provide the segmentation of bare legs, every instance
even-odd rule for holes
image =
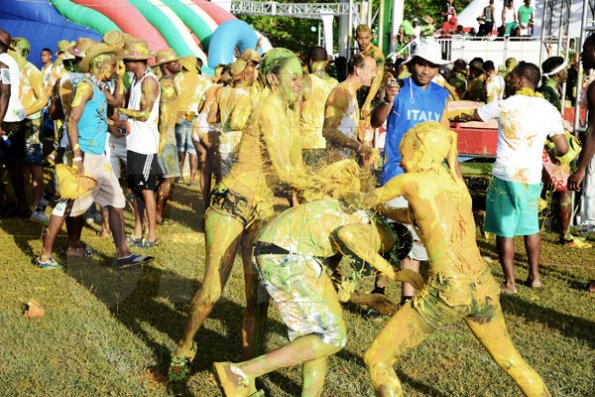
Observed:
[[[381,331],[365,354],[364,358],[377,396],[387,397],[404,396],[401,384],[393,368],[393,363],[403,354],[423,341],[423,340],[435,330],[420,317],[411,304],[407,303],[393,316]],[[484,346],[494,360],[517,384],[525,395],[529,397],[542,397],[551,396],[540,377],[524,360],[513,345],[507,332],[501,308],[499,302],[490,321],[479,323],[470,318],[465,318],[466,323],[475,336]]]
[[[204,277],[201,288],[197,291],[193,297],[183,338],[174,354],[175,357],[187,357],[191,349],[194,336],[218,300],[227,281],[239,246],[243,226],[239,221],[211,210],[207,210],[205,219],[206,229],[205,235],[206,241],[206,261]]]
[[[501,288],[503,292],[510,293],[516,293],[516,289],[514,273],[514,257],[515,251],[513,238],[496,236],[496,242],[499,258],[505,277],[505,281]],[[539,233],[524,236],[524,241],[529,263],[529,274],[525,283],[531,287],[537,288],[541,286],[541,282],[539,272],[540,250],[541,244],[541,237]]]
[[[165,178],[160,181],[157,194],[156,221],[159,224],[163,223],[164,215],[164,211],[165,207],[173,189],[172,178]]]
[[[41,165],[33,164],[29,164],[29,168],[31,175],[32,186],[33,194],[33,198],[31,206],[34,210],[37,208],[43,196],[44,191],[43,176],[43,170]]]
[[[135,226],[135,236],[138,237],[143,235],[142,230],[145,214],[147,219],[148,227],[147,240],[153,242],[157,239],[156,234],[157,216],[155,194],[153,190],[143,189],[140,194],[134,192]]]
[[[283,347],[250,360],[233,365],[241,370],[251,379],[282,368],[303,364],[303,384],[302,397],[316,397],[321,395],[327,368],[327,358],[341,349],[342,341],[337,341],[333,343],[325,343],[316,335],[308,335],[298,338]],[[331,280],[326,274],[322,273],[321,277],[311,286],[317,297],[323,297],[325,305],[327,305],[329,312],[336,313],[341,313],[341,308]]]

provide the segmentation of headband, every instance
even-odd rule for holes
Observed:
[[[554,76],[556,74],[560,72],[566,68],[568,64],[568,61],[565,59],[562,64],[555,68],[551,71],[547,73],[542,73],[543,76],[548,77]]]

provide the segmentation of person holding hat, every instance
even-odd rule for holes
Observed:
[[[118,256],[113,265],[117,269],[123,269],[144,264],[152,260],[152,257],[131,254],[126,244],[124,229],[124,215],[125,199],[117,178],[112,171],[105,154],[106,141],[108,129],[108,102],[102,88],[116,73],[123,74],[123,68],[116,67],[119,48],[103,43],[95,43],[90,46],[80,62],[80,69],[90,75],[79,82],[75,90],[67,121],[68,137],[73,156],[72,165],[80,177],[87,176],[95,180],[96,184],[93,189],[79,197],[66,203],[66,214],[73,216],[80,216],[95,202],[105,208],[109,208],[109,222]],[[53,213],[48,226],[48,233],[44,240],[42,255],[36,259],[41,268],[60,268],[61,266],[52,256],[53,243],[64,221],[64,216]]]
[[[404,173],[401,163],[401,154],[399,148],[404,134],[417,124],[427,121],[435,121],[447,126],[449,122],[445,111],[449,94],[447,90],[432,81],[439,72],[439,66],[445,65],[450,62],[442,59],[440,44],[432,39],[421,39],[416,47],[416,51],[407,62],[412,76],[401,80],[403,84],[401,89],[394,79],[387,82],[384,99],[376,107],[372,112],[371,123],[372,127],[379,128],[386,120],[387,124],[384,163],[380,180],[381,185],[387,184],[393,177]],[[428,257],[425,249],[413,226],[408,226],[414,237],[413,248],[406,258],[402,260],[403,268],[419,271],[420,261],[425,261]],[[401,303],[405,303],[413,297],[415,290],[411,284],[403,283]],[[404,198],[400,197],[386,204],[396,208],[405,208],[409,205]],[[375,292],[382,293],[384,289],[384,280],[377,279]]]
[[[144,40],[132,39],[125,42],[122,58],[128,72],[132,72],[133,77],[129,92],[127,107],[117,109],[120,114],[128,117],[127,126],[131,129],[126,139],[127,149],[127,169],[128,187],[132,189],[134,195],[135,211],[135,225],[133,237],[140,248],[147,248],[157,246],[156,200],[155,195],[160,168],[157,162],[157,154],[159,147],[159,137],[158,124],[159,120],[160,86],[159,82],[148,66],[148,59],[153,58],[153,54]],[[145,213],[147,218],[148,228],[145,238],[143,236],[143,228]]]
[[[477,245],[471,197],[463,180],[456,172],[457,134],[435,120],[414,125],[403,137],[400,146],[402,166],[406,172],[393,178],[383,186],[363,196],[360,200],[364,205],[357,208],[372,208],[403,195],[409,203],[409,208],[403,211],[380,211],[398,222],[416,222],[429,254],[429,276],[427,282],[411,301],[401,306],[377,335],[363,357],[377,396],[403,396],[403,388],[394,368],[394,363],[436,331],[463,321],[493,359],[512,379],[526,396],[543,397],[551,396],[541,377],[522,357],[514,346],[508,333],[499,297],[499,288]]]
[[[175,104],[178,94],[174,80],[176,76],[181,70],[180,59],[172,48],[166,48],[158,51],[156,55],[155,66],[160,68],[163,76],[159,79],[161,91],[160,104],[159,137],[158,160],[162,174],[158,189],[156,216],[156,222],[160,225],[163,221],[164,208],[171,193],[172,183],[173,179],[180,176],[179,162],[177,150],[175,131],[176,120],[175,115]]]
[[[26,116],[23,105],[20,100],[20,93],[21,77],[18,64],[6,51],[10,50],[14,51],[10,34],[4,30],[0,29],[0,139],[0,160],[8,170],[10,179],[17,201],[17,208],[2,208],[2,217],[30,217],[30,211],[28,206],[24,183],[23,162],[25,155],[25,134],[23,121]],[[5,204],[8,204],[8,199],[2,183],[0,183],[0,188]]]
[[[192,135],[193,127],[198,115],[199,106],[204,96],[207,86],[207,80],[198,73],[196,56],[188,56],[180,59],[181,71],[177,73],[174,80],[178,94],[176,101],[177,120],[175,120],[175,134],[177,145],[180,175],[183,180],[183,171],[186,155],[188,155],[190,174],[189,185],[195,185],[198,171],[198,154],[192,139]],[[200,156],[204,158],[206,153],[202,152]],[[199,150],[203,149],[199,145]]]
[[[26,117],[24,121],[25,137],[25,162],[30,170],[31,176],[33,195],[32,208],[36,208],[40,202],[44,191],[43,182],[43,170],[42,166],[43,154],[43,143],[41,135],[42,119],[42,109],[47,105],[48,101],[42,73],[37,67],[27,60],[30,50],[30,45],[26,38],[21,37],[12,39],[12,44],[16,51],[8,51],[15,59],[20,68],[21,72],[20,98],[25,110]]]

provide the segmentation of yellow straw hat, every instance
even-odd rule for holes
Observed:
[[[58,190],[61,197],[65,199],[77,199],[89,193],[97,184],[96,180],[91,177],[90,175],[86,174],[84,176],[80,177],[75,169],[65,164],[58,164],[55,168],[56,175],[58,182]]]
[[[92,59],[98,56],[103,54],[112,53],[117,56],[121,55],[121,50],[120,48],[103,43],[93,43],[87,50],[84,57],[81,61],[79,65],[80,68],[83,73],[86,73],[90,71],[90,63]]]
[[[139,39],[133,39],[126,42],[123,49],[122,60],[147,60],[154,57],[155,55],[149,48],[147,42],[143,40]]]
[[[116,30],[110,30],[103,35],[103,42],[111,46],[122,48],[124,47],[126,40],[126,38],[122,31]]]
[[[85,57],[87,51],[91,45],[98,43],[98,42],[89,38],[81,37],[75,42],[77,43],[70,47],[64,52],[66,56],[62,59],[72,59],[76,57],[81,58],[81,59]]]
[[[155,57],[156,62],[154,66],[159,66],[168,63],[178,61],[180,60],[180,57],[178,57],[174,50],[170,48],[165,48],[158,51]]]
[[[243,51],[240,56],[240,59],[243,59],[248,61],[252,61],[256,63],[260,63],[261,59],[261,57],[258,51],[257,50],[248,48]]]

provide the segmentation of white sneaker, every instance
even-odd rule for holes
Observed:
[[[49,220],[46,214],[42,211],[36,210],[31,215],[29,219],[33,222],[44,225],[48,225],[49,221]]]

